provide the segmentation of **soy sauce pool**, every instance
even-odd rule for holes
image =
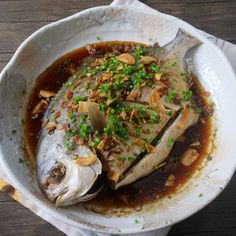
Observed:
[[[149,202],[159,199],[167,195],[173,194],[179,186],[183,185],[200,166],[202,162],[208,155],[207,151],[210,142],[212,127],[211,118],[203,112],[201,118],[198,123],[187,130],[184,135],[183,139],[176,142],[168,158],[163,166],[146,177],[139,180],[129,185],[113,191],[107,184],[100,194],[88,203],[90,204],[100,206],[107,208],[114,207],[130,207],[134,208],[143,204]],[[34,108],[41,99],[39,93],[41,89],[51,91],[56,93],[68,79],[71,75],[71,71],[79,67],[82,59],[89,56],[90,50],[85,47],[74,51],[62,57],[55,62],[38,77],[33,91],[29,99],[28,108],[26,113],[25,132],[26,141],[29,151],[34,158],[36,155],[36,149],[40,130],[42,126],[42,120],[43,114],[33,119],[31,115]],[[96,44],[96,48],[101,56],[107,52],[117,50],[122,53],[126,52],[127,48],[132,47],[138,44],[131,42],[108,42],[106,43],[100,43]],[[199,106],[203,111],[207,111],[209,107],[206,100],[206,93],[193,75],[193,84],[191,88],[195,99]],[[182,154],[196,141],[201,143],[196,148],[200,155],[197,160],[191,165],[187,167],[182,165],[179,160]],[[166,188],[165,183],[170,175],[174,175],[175,179],[174,184]]]

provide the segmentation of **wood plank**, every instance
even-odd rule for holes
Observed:
[[[3,68],[4,68],[7,63],[8,62],[0,62],[0,72],[1,72]]]
[[[150,1],[150,6],[156,9],[160,9],[161,12],[173,15],[182,19],[195,26],[195,27],[205,31],[218,37],[224,38],[224,39],[229,41],[231,40],[235,40],[236,36],[236,27],[231,27],[236,25],[235,8],[236,10],[236,1],[220,1],[216,2],[216,1],[209,3],[209,1],[201,1],[203,2],[195,1],[185,1],[181,3],[179,1],[171,4],[159,4],[158,1]]]
[[[36,235],[38,236],[42,235],[59,236],[64,235],[64,234],[48,223],[45,223],[45,221],[28,210],[28,209],[14,201],[10,201],[10,197],[5,197],[9,199],[9,201],[0,202],[0,227],[1,231],[0,235],[3,236],[17,235],[19,236],[32,235]]]
[[[1,54],[0,52],[0,62],[5,62],[9,61],[12,56],[12,55],[11,51],[10,53],[6,52],[2,52]]]
[[[11,198],[5,193],[0,192],[0,203],[7,202],[13,202],[16,201]]]
[[[112,1],[106,0],[107,1],[101,0],[94,1],[90,0],[86,1],[70,0],[65,2],[59,0],[49,1],[45,0],[37,1],[32,1],[24,0],[22,1],[0,1],[0,9],[5,9],[1,13],[0,21],[13,22],[26,22],[30,21],[32,22],[36,21],[36,22],[40,21],[49,22],[54,21],[60,18],[74,14],[86,8],[104,5],[108,4]]]
[[[102,5],[107,4],[112,1],[96,1],[96,4],[94,5],[94,1],[85,1],[69,0],[66,5],[63,1],[56,0],[52,1],[41,0],[43,1],[0,1],[0,9],[5,9],[0,11],[0,52],[14,52],[16,49],[24,39],[36,30],[50,22],[57,20],[75,13],[85,8],[97,5]],[[195,1],[181,1],[177,3],[172,0],[163,2],[159,1],[147,0],[145,2],[154,8],[158,9],[163,12],[182,18],[195,26],[212,34],[230,41],[236,40],[236,27],[231,27],[232,25],[236,25],[236,18],[233,10],[236,9],[236,1],[219,1],[215,2],[211,1],[203,2],[200,4]],[[193,7],[198,9],[196,11],[192,11]],[[211,9],[209,12],[209,6],[210,5]],[[222,20],[222,16],[224,16],[224,20]]]
[[[0,55],[3,51],[4,53],[9,52],[13,53],[17,48],[28,36],[41,27],[47,24],[48,23],[42,22],[20,22],[18,23],[0,22]]]
[[[13,53],[2,53],[4,52],[0,53],[0,71],[4,68],[7,63],[11,58],[13,55]]]

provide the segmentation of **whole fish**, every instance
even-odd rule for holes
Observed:
[[[188,50],[199,45],[200,41],[180,30],[175,39],[163,47],[159,47],[157,44],[144,48],[140,46],[127,48],[125,52],[118,52],[116,48],[112,51],[104,54],[96,53],[96,48],[91,46],[87,49],[92,55],[82,61],[82,65],[66,83],[51,102],[44,116],[44,120],[37,148],[37,176],[39,185],[50,201],[54,202],[58,207],[70,205],[79,202],[87,201],[97,196],[103,186],[102,171],[104,170],[111,185],[115,189],[133,182],[151,173],[161,163],[167,158],[176,139],[184,133],[187,129],[198,121],[199,116],[195,110],[191,98],[190,84],[188,80],[189,75],[184,58]],[[171,145],[167,144],[171,138]]]

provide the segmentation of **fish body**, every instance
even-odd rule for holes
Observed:
[[[97,195],[103,186],[102,182],[98,183],[104,170],[111,185],[115,189],[133,182],[149,174],[168,157],[174,143],[187,129],[198,121],[199,116],[194,109],[191,99],[190,84],[186,78],[188,74],[184,60],[185,55],[188,50],[200,44],[198,40],[179,30],[175,39],[162,48],[157,45],[151,46],[144,49],[140,46],[128,48],[124,53],[119,53],[115,50],[102,56],[96,57],[89,57],[83,62],[81,67],[76,71],[51,102],[44,116],[44,126],[41,131],[37,151],[37,176],[39,185],[50,201],[54,202],[59,207],[90,200]],[[167,145],[171,138],[173,144]],[[88,49],[93,52],[93,48]]]

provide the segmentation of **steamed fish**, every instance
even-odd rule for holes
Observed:
[[[133,182],[149,174],[159,166],[168,156],[175,142],[187,129],[198,121],[199,117],[192,101],[191,81],[189,81],[189,73],[184,58],[188,50],[200,44],[198,40],[179,30],[175,39],[163,47],[159,47],[157,44],[147,47],[139,45],[127,47],[123,51],[113,50],[104,54],[89,46],[87,51],[91,54],[82,61],[80,66],[51,101],[45,114],[37,151],[37,174],[39,185],[50,201],[54,202],[58,206],[67,206],[78,202],[87,201],[95,197],[103,187],[102,172],[106,174],[110,186],[115,189]]]

